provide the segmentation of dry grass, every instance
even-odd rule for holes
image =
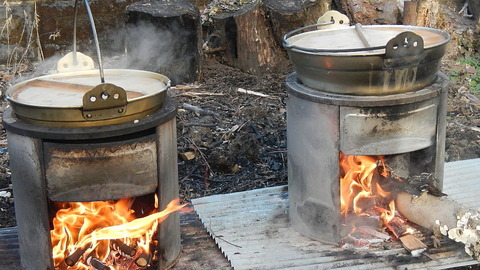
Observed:
[[[32,60],[43,61],[44,57],[40,40],[39,27],[40,18],[37,12],[37,2],[33,0],[33,12],[30,13],[24,9],[21,18],[17,20],[21,21],[21,26],[16,26],[14,13],[8,0],[5,0],[2,5],[5,9],[4,18],[2,18],[4,22],[0,31],[0,37],[6,41],[7,54],[6,61],[2,63],[5,67],[6,72],[8,76],[14,76],[31,66]],[[19,33],[15,42],[12,42],[12,36],[15,30]],[[21,27],[21,29],[14,29],[14,27]]]

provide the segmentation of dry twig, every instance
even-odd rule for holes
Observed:
[[[451,123],[461,127],[465,128],[478,132],[480,132],[480,128],[476,127],[468,126],[460,123],[456,121],[455,121],[451,122]]]
[[[192,97],[209,96],[223,96],[226,94],[220,93],[215,93],[197,92],[185,92],[187,93],[182,93],[177,95],[173,95],[173,97]]]
[[[184,109],[200,113],[200,114],[216,116],[219,115],[216,112],[196,106],[187,103],[183,103],[183,107]]]
[[[252,95],[266,98],[270,98],[270,95],[265,94],[258,92],[250,90],[247,90],[242,88],[238,88],[237,91],[238,92],[240,93]]]

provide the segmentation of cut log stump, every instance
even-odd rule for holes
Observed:
[[[211,22],[212,27],[209,30],[210,35],[209,39],[216,38],[215,42],[207,40],[207,44],[211,43],[215,43],[215,46],[205,46],[205,53],[214,52],[220,56],[227,65],[239,68],[243,71],[252,74],[261,74],[271,72],[283,71],[288,63],[288,59],[285,52],[276,41],[274,37],[268,20],[265,15],[265,11],[261,0],[248,0],[246,1],[213,1],[209,7],[207,16]]]
[[[475,19],[480,23],[480,1],[476,0],[468,0],[468,9]]]
[[[168,1],[155,1],[137,2],[127,7],[127,27],[126,44],[127,56],[130,68],[147,70],[157,72],[166,75],[171,80],[173,85],[198,81],[201,75],[202,52],[201,54],[202,33],[200,19],[200,13],[197,7],[186,0],[172,0]]]
[[[331,1],[323,0],[313,0],[309,1],[299,0],[264,0],[264,3],[267,14],[272,26],[273,34],[278,44],[282,44],[282,38],[285,33],[307,25],[315,24],[320,16],[331,9]]]
[[[342,8],[346,14],[350,19],[354,23],[360,23],[365,25],[380,24],[397,24],[401,22],[402,14],[401,9],[400,11],[399,1],[395,0],[342,0],[341,2]]]

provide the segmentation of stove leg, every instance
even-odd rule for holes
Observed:
[[[38,153],[42,153],[42,140],[34,138],[22,136],[11,132],[7,132],[13,188],[17,226],[18,226],[21,263],[24,269],[28,270],[49,269],[53,269],[51,249],[50,230],[48,216],[48,209],[46,197],[46,184],[43,168],[43,157]]]
[[[443,183],[445,155],[446,126],[447,97],[449,83],[445,83],[442,87],[440,91],[438,108],[437,115],[437,123],[436,146],[435,169],[435,175],[438,182],[433,184],[441,191],[443,188]],[[440,76],[446,76],[441,74]]]
[[[158,186],[159,208],[162,211],[170,201],[179,197],[178,169],[177,158],[177,149],[176,122],[175,118],[157,127],[158,149],[158,174],[159,182]],[[159,226],[159,255],[158,270],[170,269],[176,261],[180,253],[181,246],[180,239],[180,222],[179,213],[176,212],[169,215]]]

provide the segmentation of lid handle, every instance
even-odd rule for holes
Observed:
[[[98,85],[91,90],[85,93],[83,97],[83,107],[82,111],[83,117],[87,120],[103,120],[110,119],[122,116],[126,112],[127,100],[127,95],[124,89],[115,85],[107,83],[103,83]]]
[[[418,65],[424,57],[424,41],[422,37],[410,31],[406,31],[399,34],[387,42],[384,61],[384,68],[394,68],[403,67],[418,66]]]

